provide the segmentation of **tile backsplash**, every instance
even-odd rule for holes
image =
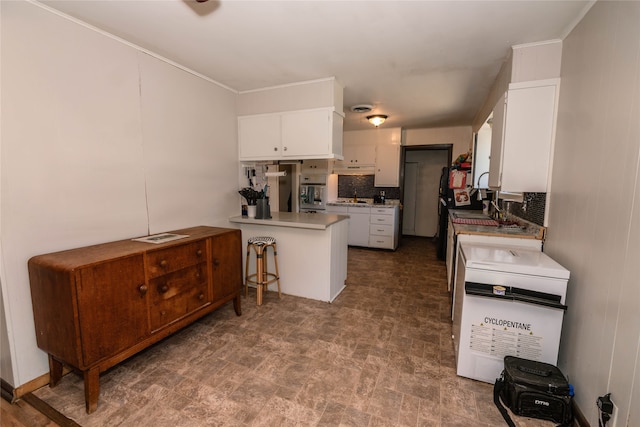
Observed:
[[[544,225],[544,221],[546,202],[546,193],[523,193],[523,199],[524,199],[522,203],[512,202],[510,213],[533,223],[542,226]]]
[[[400,188],[396,187],[374,187],[374,175],[338,175],[338,198],[353,198],[355,192],[358,198],[372,198],[376,195],[379,195],[381,190],[385,190],[385,199],[390,200],[400,198]],[[546,193],[523,193],[523,203],[512,202],[510,209],[512,214],[543,227],[546,203]]]
[[[356,192],[358,198],[372,198],[376,195],[379,195],[381,190],[385,192],[385,198],[389,200],[400,198],[400,189],[397,187],[374,187],[374,175],[338,175],[338,198],[352,198]]]

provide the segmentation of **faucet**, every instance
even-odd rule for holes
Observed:
[[[478,177],[477,184],[477,188],[481,187],[480,186],[480,181],[483,176],[489,173],[489,171],[487,171],[483,173]]]
[[[477,182],[475,189],[478,193],[477,199],[478,201],[482,201],[483,200],[482,191],[480,188],[480,181],[483,176],[489,173],[489,171],[486,171],[479,176]]]
[[[502,209],[497,205],[495,201],[492,200],[491,203],[495,209],[495,219],[500,219],[501,217],[504,213],[503,209]]]
[[[355,203],[357,203],[357,192],[358,191],[354,190],[354,194],[353,201]]]

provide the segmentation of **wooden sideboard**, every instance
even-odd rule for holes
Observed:
[[[37,345],[49,355],[50,387],[55,386],[60,381],[64,364],[83,372],[87,414],[96,410],[98,401],[100,373],[195,321],[231,300],[237,315],[241,315],[242,263],[242,240],[240,230],[200,226],[171,232],[189,237],[158,244],[125,240],[32,257],[28,263]]]

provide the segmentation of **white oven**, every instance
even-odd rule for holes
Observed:
[[[509,355],[556,365],[564,313],[566,309],[565,300],[569,271],[542,252],[532,249],[516,247],[460,243],[459,248],[455,293],[453,335],[456,357],[457,375],[492,383],[499,377],[504,365],[504,356]]]

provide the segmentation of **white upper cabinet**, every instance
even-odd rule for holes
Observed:
[[[353,167],[359,167],[368,166],[372,167],[375,163],[376,158],[375,151],[375,140],[373,140],[371,131],[353,131],[345,132],[344,137],[343,155],[344,159],[340,162],[336,162],[337,166],[346,168]]]
[[[260,159],[274,158],[281,155],[282,148],[281,139],[281,119],[279,114],[269,114],[267,115],[246,116],[238,118],[238,125],[239,153],[240,159]]]
[[[244,161],[293,159],[342,159],[343,109],[343,87],[333,78],[323,79],[243,92],[238,95],[237,109],[238,113],[238,132],[239,160]]]
[[[300,159],[333,158],[342,156],[342,137],[343,117],[331,109],[316,109],[309,110],[245,116],[238,117],[239,160],[273,160],[291,158]]]
[[[399,179],[401,136],[401,128],[390,128],[386,129],[378,129],[350,131],[344,133],[343,160],[335,162],[334,172],[343,174],[356,173],[375,174],[374,185],[378,187],[399,187]]]
[[[379,187],[399,187],[400,158],[401,132],[401,128],[393,128],[384,133],[379,134],[376,143],[376,156],[375,171],[374,186]]]
[[[498,188],[502,191],[517,192],[547,192],[550,179],[557,112],[559,85],[559,79],[549,79],[536,81],[510,84],[509,89],[496,105],[493,112],[493,118],[489,184],[490,188]]]

